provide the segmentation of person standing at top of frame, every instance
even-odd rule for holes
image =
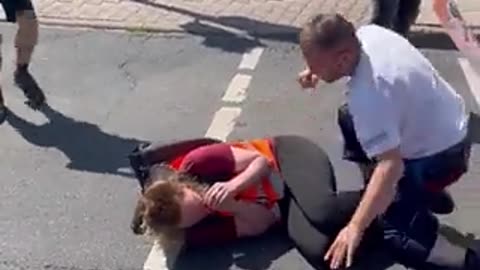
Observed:
[[[15,83],[24,93],[28,100],[26,103],[35,110],[45,102],[45,98],[44,94],[28,70],[31,59],[31,57],[38,40],[38,23],[33,5],[30,0],[0,0],[8,21],[12,23],[16,22],[18,26],[15,38],[16,58],[16,69],[14,72],[14,79]],[[2,88],[0,83],[0,123],[3,123],[7,115],[7,111],[5,101],[2,92]],[[0,53],[0,74],[2,58]],[[0,34],[0,44],[2,42]]]
[[[404,36],[407,36],[411,26],[414,24],[420,12],[421,0],[374,0],[375,9],[375,13],[372,20],[372,23],[383,27],[388,28]]]

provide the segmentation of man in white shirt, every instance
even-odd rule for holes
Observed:
[[[339,110],[339,123],[345,138],[346,153],[353,150],[347,146],[357,146],[352,155],[345,157],[366,168],[372,168],[371,172],[365,172],[368,184],[362,200],[350,221],[338,235],[324,257],[330,262],[331,268],[335,269],[346,263],[347,267],[351,265],[354,252],[361,241],[363,233],[377,217],[383,226],[383,240],[402,264],[418,269],[448,267],[456,269],[480,269],[480,248],[462,249],[451,244],[438,234],[438,220],[432,215],[430,198],[457,180],[466,172],[470,147],[467,134],[468,119],[463,99],[438,73],[429,61],[403,37],[385,28],[374,25],[366,25],[355,31],[354,26],[339,14],[325,15],[314,16],[304,27],[300,34],[300,45],[308,68],[300,73],[299,81],[304,88],[313,88],[320,79],[328,83],[336,81],[343,77],[350,77],[346,96],[347,104]]]

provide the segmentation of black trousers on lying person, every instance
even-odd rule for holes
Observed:
[[[425,263],[437,239],[439,223],[436,217],[431,213],[429,201],[433,193],[441,192],[447,186],[457,181],[468,169],[468,163],[471,145],[468,135],[465,139],[453,146],[437,154],[430,156],[413,160],[405,160],[405,170],[403,178],[399,181],[396,198],[386,212],[379,220],[383,233],[384,244],[399,261],[406,266],[421,269]],[[338,112],[338,122],[344,138],[344,158],[358,164],[374,165],[376,161],[368,159],[360,145],[356,136],[352,119],[347,105],[342,105]]]
[[[339,232],[348,222],[352,216],[362,196],[363,191],[338,192],[334,172],[327,154],[318,145],[303,137],[289,136],[279,136],[274,139],[277,159],[287,190],[286,198],[282,202],[282,215],[288,234],[301,254],[316,270],[330,269],[324,259],[325,254]],[[365,234],[364,239],[357,251],[353,269],[375,269],[371,265],[378,265],[379,258],[372,260],[371,256],[381,246],[381,231],[375,223]]]

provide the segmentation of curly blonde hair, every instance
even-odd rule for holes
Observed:
[[[151,185],[146,188],[141,199],[145,207],[144,218],[144,223],[147,231],[154,235],[159,235],[172,232],[179,225],[181,217],[181,210],[180,203],[184,195],[184,188],[188,188],[201,195],[205,192],[208,187],[207,185],[199,183],[197,179],[191,175],[165,168],[163,165],[152,169],[150,176]],[[165,173],[166,169],[169,172]]]

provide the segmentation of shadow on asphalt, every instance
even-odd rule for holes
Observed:
[[[220,49],[223,51],[241,54],[255,47],[265,47],[265,45],[256,38],[252,39],[253,38],[242,37],[231,32],[203,23],[199,20],[195,20],[195,21],[184,24],[181,27],[188,33],[197,36],[203,36],[204,38],[202,44],[207,47],[212,48]]]
[[[272,263],[290,251],[295,248],[293,244],[284,233],[275,230],[264,235],[250,239],[240,240],[232,244],[204,249],[191,249],[186,251],[179,259],[177,264],[174,269],[179,270],[201,269],[216,270],[244,269],[255,270],[259,270],[278,269]],[[387,255],[380,251],[374,250],[371,256],[365,257],[358,261],[358,265],[352,267],[351,270],[385,270],[393,265],[393,260]],[[304,265],[310,265],[305,261],[302,262],[291,261],[280,263],[285,267],[291,264],[292,269],[305,269],[300,267]],[[306,269],[313,269],[311,266]],[[376,258],[374,261],[370,258]]]
[[[420,31],[412,30],[409,37],[410,42],[418,49],[428,49],[449,50],[458,50],[456,46],[447,34],[443,32]]]
[[[67,156],[70,161],[67,165],[67,168],[74,170],[117,175],[133,177],[133,173],[122,172],[117,169],[129,166],[126,154],[130,152],[134,147],[143,142],[132,138],[125,138],[110,134],[103,131],[96,125],[90,123],[78,121],[63,114],[55,110],[48,105],[45,105],[39,110],[48,118],[49,122],[41,125],[36,125],[25,120],[10,111],[7,120],[10,125],[18,131],[21,136],[31,144],[42,147],[51,147],[56,148]]]
[[[420,49],[427,49],[450,50],[459,50],[456,46],[449,36],[449,35],[444,32],[443,28],[439,27],[438,26],[438,30],[428,30],[430,31],[422,30],[411,30],[409,38],[410,42],[416,47]],[[480,35],[476,33],[475,37],[480,43]],[[480,29],[480,27],[472,26],[471,29]],[[417,24],[417,26],[424,26],[427,24]]]
[[[416,23],[415,25],[419,26],[420,27],[424,27],[435,28],[443,30],[443,26],[437,23]],[[468,25],[469,28],[473,30],[480,30],[480,25]]]
[[[130,1],[192,17],[195,21],[179,25],[188,33],[205,38],[204,45],[210,47],[221,49],[228,52],[238,53],[242,53],[254,47],[265,46],[259,39],[275,41],[297,43],[297,36],[300,28],[285,25],[273,24],[252,19],[240,16],[212,16],[203,14],[179,7],[158,3],[151,0],[130,0]],[[243,36],[221,28],[226,27],[245,32],[249,36]],[[231,39],[225,40],[225,36]]]
[[[235,243],[214,247],[198,249],[188,249],[181,256],[174,270],[206,269],[213,270],[225,270],[232,269],[233,265],[237,266],[242,269],[263,270],[271,269],[272,263],[294,247],[287,236],[277,231],[273,231],[264,235],[250,239],[235,241]]]
[[[470,114],[469,129],[469,136],[473,144],[480,144],[480,115],[473,113]]]
[[[460,232],[455,228],[445,224],[440,225],[440,234],[442,235],[448,240],[452,243],[458,246],[462,247],[467,248],[473,245],[476,245],[476,243],[480,243],[480,239],[476,237],[473,233],[466,233],[464,234]]]
[[[130,1],[139,3],[164,10],[190,16],[196,20],[192,21],[179,26],[184,30],[193,35],[205,37],[204,45],[210,47],[221,49],[228,52],[241,53],[246,51],[251,48],[261,46],[265,46],[260,40],[267,40],[294,43],[297,43],[299,28],[286,25],[273,24],[252,19],[240,16],[213,16],[203,14],[183,8],[167,5],[149,0],[130,0]],[[434,31],[411,31],[410,41],[418,48],[423,49],[457,50],[456,46],[444,32],[442,27],[437,24],[416,24],[417,26],[424,27],[435,28]],[[235,34],[221,27],[227,27],[242,31],[248,34],[248,37]],[[468,26],[474,30],[479,30],[480,26]],[[480,35],[477,35],[477,39],[480,39]]]

